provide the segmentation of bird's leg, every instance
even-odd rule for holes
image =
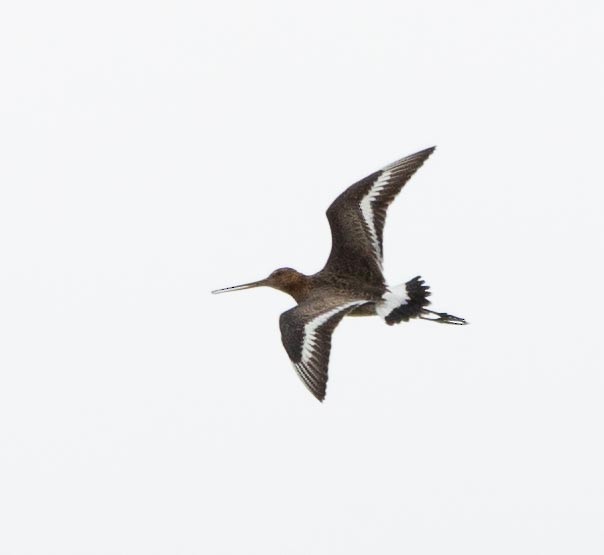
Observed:
[[[426,309],[423,309],[420,318],[426,320],[439,323],[457,325],[464,325],[468,323],[465,319],[458,317],[445,313],[437,312]]]

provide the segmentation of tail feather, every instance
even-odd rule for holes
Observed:
[[[428,299],[430,293],[429,288],[421,277],[418,276],[404,284],[394,287],[383,296],[382,302],[378,305],[377,310],[378,314],[383,317],[388,325],[393,325],[420,316],[425,308],[431,303]]]

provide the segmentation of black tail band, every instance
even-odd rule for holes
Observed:
[[[431,294],[429,288],[421,277],[417,276],[405,284],[408,300],[390,312],[385,318],[386,324],[393,325],[420,316],[424,308],[430,304],[428,298]]]

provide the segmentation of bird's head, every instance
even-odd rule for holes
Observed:
[[[287,293],[295,297],[297,292],[303,288],[306,282],[307,276],[291,268],[280,268],[272,272],[268,277],[261,280],[245,284],[225,288],[212,291],[215,294],[246,289],[263,286],[271,287]]]

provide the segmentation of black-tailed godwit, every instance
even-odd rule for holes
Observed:
[[[280,328],[284,347],[302,381],[320,402],[325,398],[332,333],[344,316],[363,316],[378,315],[391,325],[417,318],[440,323],[462,325],[467,323],[463,318],[429,310],[429,288],[419,276],[398,286],[390,287],[386,284],[382,271],[383,248],[382,241],[387,208],[408,180],[435,150],[431,147],[399,160],[372,174],[346,189],[326,210],[332,236],[332,249],[324,269],[313,275],[306,275],[290,268],[278,268],[266,278],[252,283],[215,290],[213,294],[265,286],[275,288],[292,296],[298,305],[280,315]]]

